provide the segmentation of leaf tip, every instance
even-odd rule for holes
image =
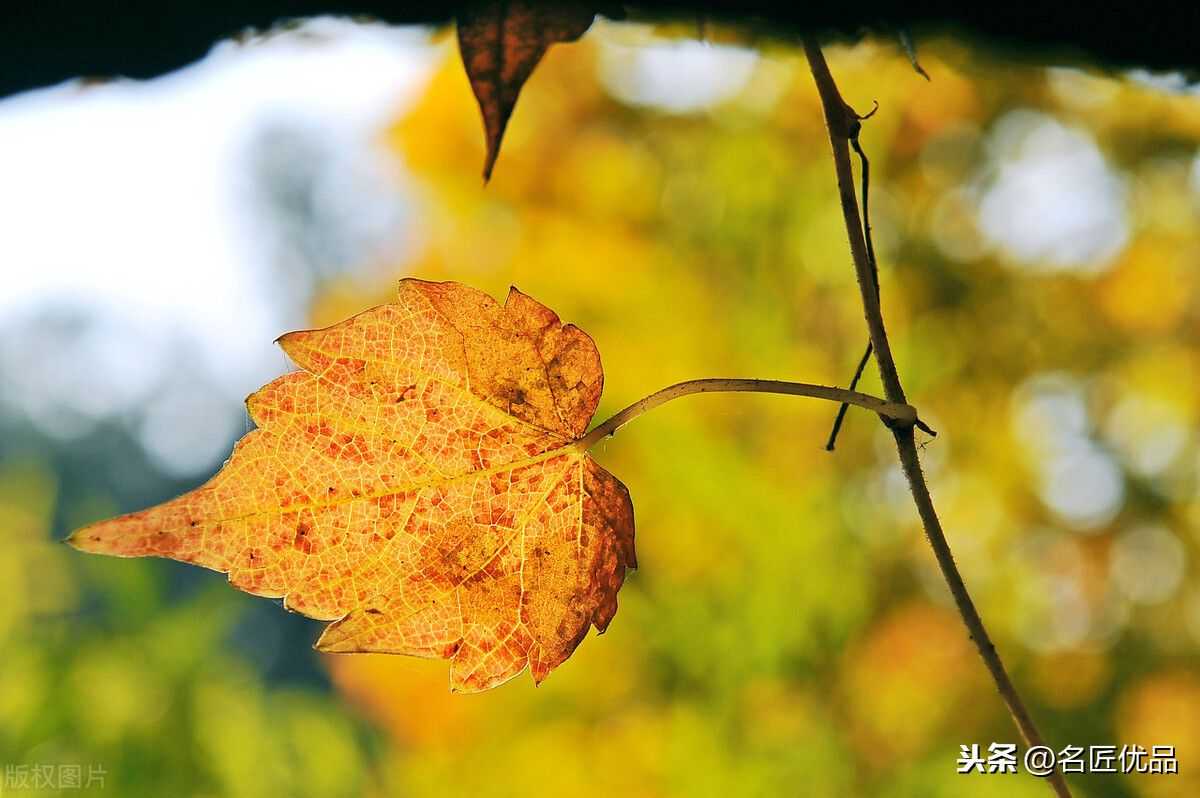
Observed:
[[[101,535],[94,531],[94,525],[77,529],[61,540],[63,543],[78,551],[94,553],[103,551]]]
[[[296,337],[299,333],[299,331],[291,331],[278,336],[273,342],[273,343],[283,349],[285,353],[289,351],[289,347],[293,344]]]
[[[361,651],[354,643],[350,636],[334,631],[340,622],[328,625],[313,645],[314,650],[324,653],[334,654],[357,653]]]

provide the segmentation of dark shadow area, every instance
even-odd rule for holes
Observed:
[[[766,37],[790,37],[805,31],[827,31],[855,39],[869,32],[885,34],[906,31],[919,43],[923,36],[951,34],[1002,50],[1009,57],[1058,63],[1088,61],[1106,66],[1193,71],[1199,68],[1195,38],[1200,28],[1200,4],[1118,2],[1097,4],[1051,3],[1034,6],[998,2],[970,4],[944,1],[919,4],[884,2],[792,5],[762,2],[642,3],[626,8],[614,3],[596,3],[595,8],[604,16],[653,21],[696,21],[703,17],[742,25]],[[127,77],[141,79],[157,76],[200,59],[216,41],[288,25],[289,21],[322,14],[371,18],[393,24],[445,24],[452,19],[459,4],[445,3],[259,1],[231,3],[176,2],[167,4],[136,0],[122,3],[26,3],[8,7],[0,31],[0,96],[61,82],[74,77]]]

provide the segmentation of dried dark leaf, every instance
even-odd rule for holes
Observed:
[[[494,0],[470,6],[458,15],[457,28],[461,57],[484,120],[487,152],[483,173],[485,181],[490,178],[499,150],[501,139],[522,87],[551,44],[576,40],[589,28],[597,12],[591,4],[538,2],[534,0]]]

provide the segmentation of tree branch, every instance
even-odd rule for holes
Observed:
[[[856,139],[860,126],[859,117],[843,100],[817,42],[811,37],[805,37],[804,48],[821,99],[829,133],[843,213],[871,342],[887,400],[901,404],[907,402],[892,355],[883,320],[871,261],[866,246],[855,193],[848,143]],[[889,424],[897,445],[900,461],[930,545],[962,618],[1012,717],[1026,746],[1044,745],[1040,734],[1009,677],[976,609],[959,572],[937,516],[920,464],[912,426]],[[1046,779],[1060,798],[1070,798],[1070,792],[1062,774],[1055,769]]]

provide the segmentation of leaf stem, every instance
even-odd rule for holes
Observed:
[[[806,383],[759,379],[725,378],[709,378],[680,382],[657,391],[630,405],[595,427],[574,444],[584,452],[606,437],[612,435],[621,427],[650,410],[680,397],[698,393],[735,392],[769,393],[817,398],[856,405],[877,413],[892,425],[911,429],[915,424],[923,429],[929,429],[918,419],[916,409],[903,402],[892,402],[874,396],[840,388]]]
[[[857,205],[848,144],[857,138],[860,117],[843,101],[816,39],[806,35],[803,46],[821,99],[830,139],[844,219],[871,342],[887,399],[897,404],[907,404],[890,348],[881,312],[873,261],[867,248]],[[927,537],[939,566],[969,633],[1027,747],[1044,745],[1041,736],[1010,678],[991,640],[962,579],[936,513],[919,461],[912,426],[892,425],[891,429],[896,442],[900,461]],[[1054,770],[1045,778],[1059,798],[1070,798],[1071,793],[1061,772]]]

